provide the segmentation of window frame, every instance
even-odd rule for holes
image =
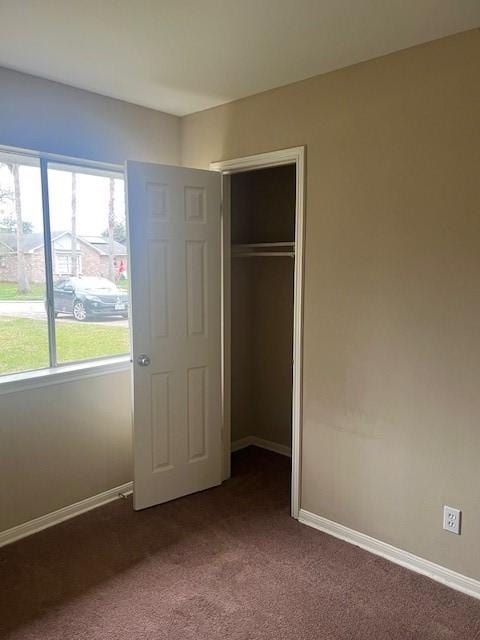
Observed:
[[[48,330],[49,366],[42,368],[0,375],[0,395],[28,389],[111,373],[129,370],[132,361],[131,353],[120,354],[113,356],[106,356],[61,364],[57,362],[55,317],[54,310],[54,256],[52,250],[48,185],[48,173],[49,165],[62,165],[87,171],[112,173],[126,182],[125,170],[123,165],[78,158],[45,152],[31,150],[4,145],[0,145],[0,153],[10,154],[20,160],[22,157],[38,160],[40,171],[43,223],[43,233],[46,287],[46,301]],[[130,254],[127,240],[127,256]],[[130,330],[130,346],[131,344],[131,328]]]
[[[71,251],[65,250],[55,250],[55,256],[54,261],[56,276],[62,278],[73,275],[72,266],[72,262]],[[77,261],[76,270],[77,274],[83,274],[83,262],[81,253],[76,253],[76,263]],[[67,269],[61,269],[59,265],[60,265],[63,259],[66,259]]]

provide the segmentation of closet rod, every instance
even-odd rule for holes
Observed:
[[[237,253],[233,252],[231,257],[243,257],[241,258],[248,257],[295,257],[295,252],[247,252]]]
[[[272,242],[266,243],[260,242],[258,243],[248,243],[232,244],[232,249],[243,250],[257,248],[265,248],[286,247],[294,247],[296,242]]]

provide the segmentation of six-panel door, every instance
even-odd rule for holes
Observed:
[[[134,508],[140,509],[214,486],[221,482],[221,340],[220,173],[132,162],[127,162],[127,191],[132,303],[134,460]]]

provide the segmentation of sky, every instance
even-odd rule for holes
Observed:
[[[77,172],[77,235],[100,236],[108,227],[109,178]],[[62,231],[71,229],[71,172],[63,170],[49,169],[50,226],[52,231]],[[34,232],[43,232],[43,226],[40,175],[40,167],[21,165],[19,172],[23,221],[32,223]],[[124,179],[115,179],[115,221],[125,223]],[[12,175],[5,166],[0,164],[0,189],[13,189]],[[0,202],[0,218],[5,214],[13,213],[11,202]]]

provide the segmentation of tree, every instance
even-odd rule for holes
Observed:
[[[17,221],[15,216],[10,215],[6,215],[0,218],[0,228],[5,231],[11,233],[16,232]],[[23,230],[23,234],[29,234],[33,233],[33,224],[27,221],[23,221],[22,224]],[[0,199],[1,201],[1,194]]]
[[[5,210],[3,209],[4,214],[0,220],[0,229],[4,230],[8,232],[15,232],[16,221],[12,213],[5,214]],[[13,190],[8,186],[4,184],[0,184],[0,204],[4,203],[8,203],[9,207],[13,204],[14,196]],[[8,165],[0,162],[0,168],[5,167],[9,169]]]
[[[126,232],[125,225],[121,222],[115,220],[113,230],[113,237],[115,241],[122,244],[126,244]],[[102,237],[108,239],[109,235],[109,231],[107,227],[107,229],[101,233]]]
[[[109,245],[108,260],[108,265],[109,279],[114,282],[115,276],[114,251],[114,239],[115,217],[115,188],[114,179],[112,176],[109,181],[109,197],[108,220],[108,241]]]
[[[78,276],[77,261],[77,174],[72,171],[71,194],[71,272],[72,276]]]
[[[9,188],[5,188],[2,184],[0,187],[0,203],[4,201],[13,201],[14,196],[13,191]]]
[[[19,164],[7,163],[7,167],[11,174],[13,179],[13,196],[15,215],[15,227],[17,255],[17,289],[20,294],[25,294],[30,292],[30,288],[27,274],[24,247],[24,229],[22,217],[21,195],[19,173]]]

